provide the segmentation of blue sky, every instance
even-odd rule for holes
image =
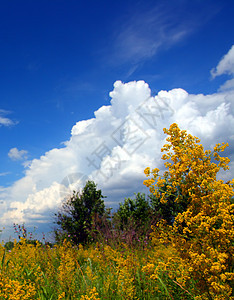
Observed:
[[[14,1],[0,1],[0,69],[1,77],[0,100],[0,197],[2,208],[1,223],[5,226],[11,226],[12,221],[38,224],[39,231],[48,229],[49,218],[59,205],[59,198],[55,201],[54,191],[68,174],[84,174],[96,180],[108,195],[110,204],[118,203],[138,189],[143,178],[140,174],[145,166],[159,164],[159,154],[148,153],[149,145],[145,142],[122,160],[128,163],[122,165],[111,177],[108,184],[93,173],[97,168],[88,164],[87,158],[95,154],[96,146],[106,141],[108,148],[102,157],[98,168],[102,168],[108,155],[112,157],[124,145],[113,139],[113,134],[145,100],[149,93],[154,97],[164,90],[163,99],[168,99],[175,116],[161,119],[155,132],[141,125],[141,132],[147,132],[142,138],[148,141],[154,139],[153,149],[162,144],[163,138],[160,133],[164,127],[175,120],[187,129],[201,137],[208,147],[221,137],[232,145],[233,93],[234,56],[231,50],[234,43],[234,1],[201,0],[136,1],[67,1],[63,0],[49,1]],[[35,216],[31,217],[40,197],[49,197],[39,212],[35,212]],[[123,178],[131,173],[139,174],[126,180]],[[87,123],[77,123],[86,119]],[[233,154],[231,145],[229,155]],[[108,107],[112,114],[106,112]],[[111,131],[104,131],[111,127]]]

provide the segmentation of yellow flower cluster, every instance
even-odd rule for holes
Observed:
[[[234,272],[234,205],[232,204],[234,194],[233,189],[234,179],[226,184],[221,180],[217,180],[216,176],[221,167],[226,171],[228,168],[229,159],[221,156],[217,153],[225,150],[228,145],[223,143],[215,146],[213,152],[204,150],[198,138],[194,137],[183,130],[179,129],[178,125],[173,123],[168,130],[164,128],[164,132],[169,136],[166,140],[170,143],[163,146],[162,152],[166,152],[161,158],[168,161],[164,163],[167,170],[161,178],[158,174],[160,170],[146,168],[145,173],[148,179],[143,182],[150,190],[153,194],[157,195],[162,186],[168,184],[167,190],[161,193],[161,202],[165,203],[166,195],[175,193],[175,201],[179,202],[183,199],[187,199],[187,208],[183,213],[179,213],[176,217],[173,226],[169,226],[162,222],[155,227],[152,236],[155,245],[162,244],[167,244],[173,247],[183,268],[189,270],[189,274],[178,274],[177,282],[186,288],[186,283],[192,277],[196,282],[196,290],[193,291],[197,295],[196,299],[234,299]],[[176,193],[179,186],[180,194]],[[164,261],[165,269],[168,263]]]
[[[153,277],[147,275],[147,263],[156,264],[158,260],[152,248],[137,249],[133,249],[123,243],[114,248],[109,245],[98,244],[87,247],[80,246],[75,247],[65,240],[61,245],[56,245],[52,248],[40,244],[34,245],[27,243],[26,239],[21,239],[20,243],[16,243],[11,251],[6,251],[2,245],[0,245],[0,271],[0,299],[24,300],[29,299],[58,299],[62,300],[69,299],[90,299],[94,300],[107,299],[147,299],[166,295],[163,289],[158,288],[158,282],[153,282]]]
[[[100,300],[100,298],[98,298],[98,294],[96,290],[96,287],[94,287],[89,293],[89,294],[84,296],[82,295],[80,299],[83,300]]]
[[[1,274],[0,275],[0,299],[19,300],[28,300],[33,299],[36,294],[36,290],[34,284],[29,281],[30,280],[22,282],[21,282],[17,280],[13,280],[8,277]]]

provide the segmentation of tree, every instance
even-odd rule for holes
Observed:
[[[151,171],[149,167],[145,169],[145,173],[148,178],[144,183],[156,197],[160,197],[161,204],[166,204],[170,195],[174,195],[175,202],[179,204],[186,200],[187,209],[177,214],[173,226],[160,222],[155,229],[152,235],[153,242],[156,244],[170,244],[183,262],[185,272],[177,276],[176,280],[185,287],[190,277],[196,281],[196,287],[195,294],[198,294],[196,299],[207,299],[211,300],[226,299],[234,299],[234,209],[233,200],[234,192],[233,190],[234,180],[225,183],[221,180],[217,180],[217,174],[221,167],[227,171],[230,160],[226,157],[222,157],[217,153],[223,151],[229,144],[218,144],[214,147],[213,151],[209,150],[204,151],[199,139],[189,134],[184,130],[180,130],[177,124],[173,123],[168,130],[164,128],[164,132],[169,136],[166,140],[170,143],[163,146],[162,151],[167,153],[161,157],[165,161],[165,166],[168,170],[164,172],[163,176],[159,176],[159,169],[156,168]],[[165,269],[170,265],[167,262]]]
[[[115,218],[118,218],[122,230],[128,223],[132,222],[136,223],[138,227],[139,226],[144,225],[150,217],[151,208],[150,207],[149,203],[146,199],[146,198],[145,194],[140,193],[136,193],[138,194],[135,194],[135,199],[129,198],[125,198],[125,199],[124,203],[119,203],[119,208],[115,214]]]
[[[87,181],[87,182],[81,193],[73,192],[73,194],[68,200],[63,203],[61,211],[55,214],[56,219],[56,223],[60,229],[55,229],[55,236],[57,241],[62,239],[67,238],[76,244],[89,242],[91,239],[91,233],[93,220],[98,216],[102,216],[105,212],[105,207],[101,190],[97,190],[96,184],[92,181]]]
[[[129,244],[133,244],[139,241],[147,240],[149,235],[151,231],[151,225],[154,223],[155,219],[152,213],[152,208],[151,210],[150,204],[144,193],[135,193],[135,199],[129,198],[125,198],[124,202],[119,204],[119,208],[114,215],[113,220],[113,225],[115,232],[119,232],[120,239]]]

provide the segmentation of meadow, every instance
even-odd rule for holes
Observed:
[[[20,243],[16,243],[12,250],[6,250],[2,245],[0,249],[1,261],[0,286],[0,299],[24,300],[29,299],[127,299],[194,299],[192,295],[193,291],[193,279],[188,291],[176,280],[176,274],[179,270],[179,265],[175,258],[173,262],[173,250],[168,247],[162,248],[156,251],[154,247],[149,245],[142,247],[131,248],[125,244],[121,244],[117,247],[111,247],[110,245],[98,244],[86,247],[81,246],[72,246],[69,242],[65,241],[60,245],[55,245],[51,247],[37,243],[36,246],[28,243],[23,237]],[[160,261],[166,254],[171,261],[171,266],[170,275],[165,266],[160,266]]]

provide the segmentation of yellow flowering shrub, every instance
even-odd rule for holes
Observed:
[[[168,136],[167,140],[169,143],[164,145],[162,149],[163,154],[162,159],[166,161],[165,164],[166,170],[162,176],[159,175],[159,169],[155,169],[145,168],[145,174],[149,178],[143,182],[150,190],[153,194],[158,196],[160,191],[161,193],[161,201],[165,204],[168,195],[174,194],[176,202],[184,201],[186,196],[187,202],[187,209],[175,217],[174,223],[171,227],[163,221],[156,226],[152,234],[152,240],[157,245],[171,245],[175,250],[181,263],[188,272],[177,274],[177,282],[185,287],[191,277],[196,281],[196,290],[193,291],[197,295],[195,299],[213,299],[217,300],[226,299],[234,299],[234,205],[232,204],[234,195],[233,188],[234,180],[225,183],[221,180],[217,180],[217,173],[222,168],[227,171],[228,167],[229,159],[218,155],[229,145],[225,144],[217,144],[212,151],[208,150],[204,151],[199,139],[189,134],[184,130],[180,130],[177,124],[173,123],[169,129],[163,129]],[[166,269],[168,265],[168,260],[161,263]],[[162,186],[169,186],[162,193],[160,189]]]

